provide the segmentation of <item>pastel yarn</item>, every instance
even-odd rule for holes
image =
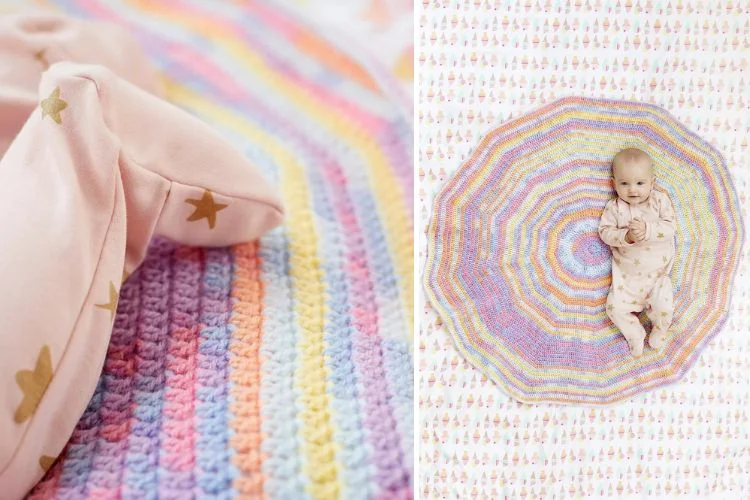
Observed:
[[[413,491],[413,369],[410,349],[413,320],[413,129],[394,97],[382,89],[399,85],[385,66],[375,74],[352,47],[274,2],[117,2],[76,0],[52,2],[70,14],[116,22],[138,39],[160,73],[166,99],[208,123],[259,168],[284,201],[285,223],[256,241],[225,247],[206,248],[182,245],[166,238],[154,238],[143,262],[121,287],[111,340],[98,385],[61,454],[28,497],[213,498],[409,498]]]
[[[737,194],[722,155],[659,107],[638,102],[574,97],[565,97],[514,119],[489,132],[436,197],[427,238],[427,262],[423,279],[427,295],[444,321],[463,355],[513,398],[527,403],[609,404],[680,379],[727,320],[732,282],[739,264],[744,231]],[[631,358],[625,339],[606,316],[605,302],[611,281],[611,253],[596,232],[605,203],[614,197],[611,181],[611,162],[617,150],[636,146],[651,155],[658,181],[675,205],[676,254],[671,276],[674,292],[674,321],[662,350],[648,350],[642,358]]]
[[[61,62],[53,65],[41,78],[38,105],[0,162],[0,230],[6,236],[0,245],[0,274],[7,291],[0,303],[0,379],[16,383],[3,385],[0,399],[0,489],[7,498],[21,497],[39,480],[66,443],[93,394],[105,357],[123,280],[141,264],[154,234],[188,245],[223,246],[257,239],[282,221],[281,201],[252,164],[203,122],[176,107],[140,89],[101,66]]]

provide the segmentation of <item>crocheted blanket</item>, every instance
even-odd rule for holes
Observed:
[[[230,248],[186,248],[164,240],[154,241],[145,264],[124,283],[108,354],[97,390],[63,453],[30,495],[34,498],[91,496],[101,498],[406,498],[411,496],[413,432],[412,326],[413,322],[413,209],[412,128],[394,74],[366,56],[355,54],[335,34],[318,30],[291,11],[269,2],[109,2],[94,0],[60,1],[54,3],[66,13],[124,24],[140,39],[163,75],[168,99],[209,123],[260,166],[282,196],[287,212],[285,225],[258,241]]]
[[[732,282],[738,266],[744,233],[737,196],[723,158],[713,147],[686,129],[663,109],[642,103],[565,97],[505,124],[488,134],[436,197],[429,232],[424,282],[428,297],[448,327],[462,355],[520,401],[601,404],[611,403],[680,379],[727,320]],[[604,204],[615,195],[610,182],[612,156],[624,147],[640,147],[653,157],[658,185],[670,195],[676,211],[676,255],[671,276],[674,287],[674,320],[665,347],[659,351],[647,349],[641,359],[630,356],[626,341],[606,315],[604,307],[611,280],[611,253],[596,232]]]

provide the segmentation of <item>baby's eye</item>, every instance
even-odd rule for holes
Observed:
[[[638,182],[638,185],[642,185],[645,184],[641,181],[642,182]]]

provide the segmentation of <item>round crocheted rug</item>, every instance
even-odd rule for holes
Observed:
[[[744,233],[737,196],[723,158],[715,149],[684,127],[663,109],[645,103],[568,97],[506,123],[488,134],[436,197],[429,229],[424,289],[464,356],[514,398],[524,402],[552,402],[574,404],[608,404],[680,379],[723,326],[727,318],[733,279],[739,263]],[[605,203],[615,196],[610,180],[612,159],[617,150],[636,146],[652,156],[658,187],[670,195],[676,211],[676,254],[671,275],[674,288],[674,320],[665,346],[659,351],[646,347],[642,358],[631,357],[624,337],[605,314],[605,302],[611,281],[611,252],[596,233]]]

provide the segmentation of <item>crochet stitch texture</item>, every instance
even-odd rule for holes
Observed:
[[[737,195],[722,157],[714,148],[681,125],[662,108],[637,102],[566,97],[508,122],[489,133],[435,199],[428,235],[428,255],[423,278],[427,295],[452,334],[461,353],[513,397],[525,402],[608,404],[680,379],[724,324],[728,313],[732,282],[739,263],[744,232]],[[606,316],[604,307],[611,280],[611,253],[596,232],[604,204],[615,195],[610,182],[612,156],[620,149],[631,146],[646,150],[654,160],[658,184],[671,196],[676,212],[676,255],[671,277],[675,289],[674,320],[665,345],[660,351],[648,349],[640,360],[629,356],[626,341]]]
[[[275,3],[109,2],[75,0],[54,2],[69,14],[119,22],[139,38],[164,76],[165,97],[209,123],[256,162],[280,193],[287,211],[285,224],[258,241],[229,248],[187,248],[162,239],[154,241],[144,264],[123,284],[109,350],[97,390],[68,444],[30,498],[118,497],[123,498],[410,498],[412,489],[413,387],[411,347],[413,315],[413,183],[411,123],[382,89],[387,87],[344,50]]]

